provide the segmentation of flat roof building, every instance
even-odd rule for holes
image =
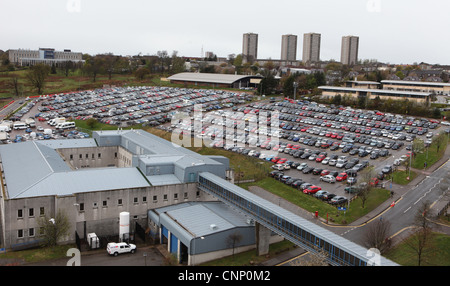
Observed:
[[[286,35],[282,35],[281,52],[281,60],[284,61],[296,61],[297,53],[297,35],[288,34]]]
[[[356,64],[358,60],[359,38],[360,37],[354,36],[344,36],[343,38],[342,36],[341,53],[341,63],[345,65],[354,65]]]
[[[246,33],[244,34],[243,35],[243,44],[242,51],[243,63],[250,62],[252,62],[256,60],[258,55],[258,34],[254,33]]]
[[[304,64],[308,65],[312,63],[320,62],[320,56],[321,38],[321,34],[317,33],[305,33],[303,39],[303,56],[302,60]]]
[[[406,99],[428,104],[430,99],[430,93],[416,92],[401,91],[380,89],[358,88],[349,87],[327,86],[321,86],[317,87],[322,91],[322,96],[333,97],[338,95],[342,96],[347,95],[354,97],[366,97],[372,99],[378,96],[382,99],[388,99],[401,100]]]
[[[381,83],[384,89],[390,90],[407,91],[425,92],[434,93],[440,95],[450,95],[450,83],[438,82],[433,82],[413,81],[391,80],[382,80]]]
[[[9,59],[11,63],[22,66],[32,66],[38,64],[54,65],[58,66],[66,62],[70,61],[74,63],[84,63],[84,60],[82,58],[82,53],[76,52],[72,52],[71,50],[57,51],[51,48],[39,48],[39,50],[13,49],[9,51]]]
[[[198,173],[208,171],[225,179],[229,166],[228,158],[218,156],[204,156],[174,144],[142,130],[117,130],[113,131],[95,131],[91,139],[42,140],[0,145],[0,166],[2,174],[2,184],[0,234],[0,247],[16,249],[35,246],[39,241],[39,220],[44,217],[53,218],[61,211],[65,212],[71,225],[68,237],[63,238],[63,242],[75,242],[75,231],[84,239],[87,233],[95,232],[98,236],[110,236],[119,234],[118,218],[121,211],[129,212],[133,222],[146,225],[148,209],[189,201],[205,201],[216,200],[209,195],[198,191],[197,186]]]

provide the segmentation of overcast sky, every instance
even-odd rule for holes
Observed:
[[[250,31],[259,34],[258,58],[280,59],[281,50],[281,35],[286,34],[298,35],[297,59],[302,60],[303,33],[314,32],[321,34],[321,60],[339,60],[342,36],[351,35],[360,36],[359,59],[376,59],[382,62],[400,64],[419,62],[450,64],[450,0],[297,0],[229,0],[225,1],[207,0],[121,0],[0,0],[0,49],[35,49],[47,47],[59,50],[68,49],[93,55],[108,52],[119,55],[156,54],[158,50],[177,51],[179,56],[201,56],[202,51],[212,51],[220,57],[242,53],[242,35]]]

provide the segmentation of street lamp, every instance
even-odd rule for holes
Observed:
[[[294,81],[293,83],[294,91],[294,100],[296,100],[296,90],[298,86],[298,83]]]

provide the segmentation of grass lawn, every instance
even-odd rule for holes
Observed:
[[[395,184],[406,185],[416,178],[417,176],[417,174],[413,171],[410,172],[410,174],[404,170],[398,170],[393,173],[393,181]],[[409,176],[409,180],[407,179]]]
[[[427,168],[428,168],[441,159],[445,152],[446,146],[447,148],[446,144],[442,144],[441,148],[439,148],[439,152],[438,153],[437,147],[438,145],[434,142],[433,142],[428,149],[426,148],[423,152],[418,154],[413,158],[412,167],[418,169],[423,169],[424,167],[424,163],[427,162]]]
[[[450,236],[443,234],[438,233],[434,233],[434,236],[430,245],[424,252],[423,257],[421,262],[421,266],[450,266]],[[418,266],[418,257],[414,250],[405,242],[402,242],[383,256],[401,265],[406,266]],[[413,240],[409,237],[408,241],[410,242]]]
[[[41,261],[45,261],[55,259],[66,257],[67,251],[70,248],[76,248],[76,245],[59,245],[54,247],[48,247],[36,248],[18,251],[13,251],[0,254],[0,259],[7,259],[22,260],[26,263],[33,263]]]
[[[328,214],[329,221],[338,224],[347,224],[365,215],[375,208],[390,197],[390,191],[383,189],[374,189],[370,194],[363,209],[361,200],[357,198],[351,201],[349,206],[345,212],[338,210],[336,206],[333,206],[310,195],[307,195],[272,178],[265,178],[265,179],[252,183],[239,184],[242,188],[246,189],[250,186],[258,186],[278,196],[283,198],[300,207],[312,213],[318,211],[319,216],[324,219],[326,219]]]

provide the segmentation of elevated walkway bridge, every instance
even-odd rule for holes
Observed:
[[[244,214],[268,230],[272,231],[304,249],[313,253],[325,256],[330,265],[341,266],[397,266],[399,265],[383,257],[376,251],[365,248],[307,220],[241,188],[215,175],[208,172],[201,172],[198,177],[198,188],[212,195],[229,206]]]

